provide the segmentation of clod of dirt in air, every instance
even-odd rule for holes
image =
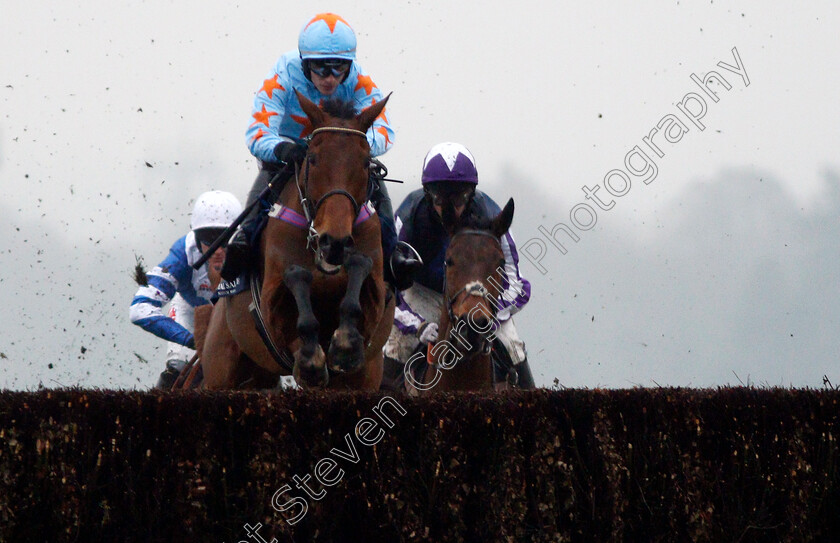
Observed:
[[[145,268],[142,256],[135,255],[136,262],[133,276],[136,283],[141,286],[148,286],[148,279],[144,269]]]

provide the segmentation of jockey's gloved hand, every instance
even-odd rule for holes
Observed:
[[[307,147],[301,143],[283,141],[275,146],[274,151],[274,155],[278,160],[288,164],[291,163],[298,163],[302,162],[306,155],[307,151]]]
[[[418,330],[417,334],[420,342],[423,344],[434,343],[438,340],[439,327],[437,323],[427,321],[422,324]]]

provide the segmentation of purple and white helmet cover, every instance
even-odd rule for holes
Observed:
[[[474,158],[468,149],[460,144],[452,142],[443,142],[432,147],[425,157],[421,181],[423,185],[444,181],[451,181],[478,184],[478,175]]]

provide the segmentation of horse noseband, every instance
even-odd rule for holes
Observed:
[[[479,281],[472,281],[458,291],[448,300],[446,305],[450,320],[452,323],[456,322],[456,317],[453,308],[459,296],[464,292],[468,297],[475,296],[485,299],[492,307],[495,307],[494,301],[492,295],[486,287]]]
[[[353,208],[353,217],[357,217],[361,209],[361,206],[349,192],[343,189],[333,189],[324,194],[315,204],[311,215],[313,220],[320,207],[328,197],[335,195],[342,195],[347,197],[350,201]]]

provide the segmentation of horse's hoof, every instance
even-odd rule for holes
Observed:
[[[354,371],[360,367],[364,359],[364,339],[358,331],[354,329],[344,329],[340,328],[335,331],[331,341],[328,356],[330,370],[340,373],[346,373]]]
[[[296,363],[293,370],[293,376],[297,384],[302,388],[325,388],[329,382],[329,372],[326,366],[319,369],[317,368],[310,368],[308,369],[302,368]]]
[[[299,385],[307,387],[326,387],[329,380],[329,373],[327,367],[324,353],[322,348],[319,345],[312,356],[304,356],[300,350],[296,352],[294,356],[295,360],[293,371],[293,376]]]

